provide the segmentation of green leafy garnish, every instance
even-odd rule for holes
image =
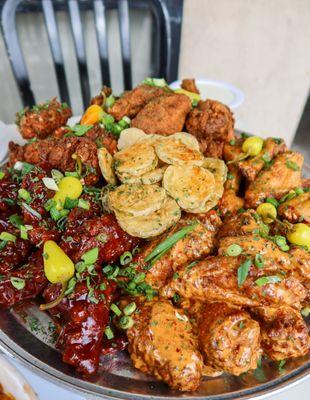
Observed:
[[[287,161],[286,162],[286,166],[290,169],[294,171],[299,171],[300,169],[300,168],[296,162],[289,160]]]
[[[81,258],[84,262],[86,265],[90,265],[95,263],[97,261],[99,253],[99,249],[100,248],[96,247],[92,249],[83,254]]]
[[[255,284],[260,287],[265,285],[268,284],[276,283],[281,282],[282,278],[278,277],[280,276],[274,275],[276,276],[264,276],[259,278],[255,280]]]
[[[21,278],[16,277],[12,277],[11,276],[10,281],[13,287],[17,289],[18,290],[22,290],[25,286],[25,280]]]
[[[76,136],[80,137],[86,134],[93,126],[94,125],[83,125],[77,124],[70,128],[70,131]]]
[[[9,217],[10,224],[11,223],[14,227],[19,228],[20,228],[21,225],[23,225],[23,221],[22,217],[16,214],[14,214]]]
[[[239,287],[242,286],[246,279],[248,275],[252,263],[251,259],[246,259],[246,261],[241,264],[238,269],[237,273],[238,281],[238,285]]]
[[[143,84],[146,84],[150,86],[157,87],[164,87],[168,86],[167,82],[162,78],[151,78],[149,77],[142,81]]]

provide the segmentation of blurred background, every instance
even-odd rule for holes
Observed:
[[[299,127],[297,145],[309,144],[310,110],[305,108],[309,94],[310,72],[310,0],[304,0],[213,0],[184,0],[181,16],[181,33],[178,77],[196,77],[220,80],[233,84],[244,92],[245,100],[241,106],[234,110],[237,128],[264,136],[268,135],[285,137],[291,143]],[[17,31],[28,70],[32,87],[36,101],[44,101],[58,94],[58,90],[44,18],[42,11],[18,12],[16,18]],[[151,47],[151,39],[153,32],[153,21],[151,13],[148,9],[137,9],[129,8],[132,70],[132,84],[136,85],[152,72]],[[75,116],[81,114],[83,105],[80,90],[80,84],[72,34],[68,12],[59,10],[56,15],[61,42],[71,101]],[[0,74],[1,78],[0,93],[0,120],[7,123],[13,122],[15,114],[22,106],[19,94],[5,49],[3,35],[0,35]],[[96,40],[93,11],[86,8],[81,11],[91,95],[97,94],[101,86],[98,52]],[[123,90],[121,53],[117,9],[107,9],[108,50],[112,88],[117,94]],[[45,1],[25,1],[21,3],[34,5]],[[171,4],[179,7],[180,2],[171,0]],[[68,2],[55,0],[54,4]],[[88,0],[79,0],[80,5]],[[0,1],[1,9],[5,1]]]

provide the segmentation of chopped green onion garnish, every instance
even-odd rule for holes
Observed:
[[[43,177],[42,180],[47,189],[55,191],[59,191],[59,190],[58,186],[56,182],[53,178],[47,177]]]
[[[23,220],[22,217],[16,214],[9,216],[9,220],[12,225],[17,228],[21,228],[19,227],[23,224]]]
[[[96,247],[92,249],[83,254],[81,258],[85,263],[86,265],[90,265],[95,263],[97,261],[99,253],[99,249],[100,248]]]
[[[282,279],[278,276],[274,275],[276,276],[267,276],[261,277],[255,280],[256,285],[260,287],[267,284],[276,283],[281,282]]]
[[[126,316],[126,315],[120,318],[119,324],[120,328],[125,330],[129,329],[133,326],[134,322],[132,318],[130,316]]]
[[[143,84],[146,84],[150,86],[159,87],[164,87],[168,86],[166,80],[162,78],[151,78],[149,77],[142,81]]]
[[[10,281],[13,287],[17,289],[18,290],[22,290],[25,286],[25,280],[21,278],[16,277],[12,277],[11,276]]]
[[[267,197],[266,202],[271,204],[273,205],[277,208],[279,206],[279,202],[275,199],[273,198],[268,198]]]
[[[305,317],[308,317],[310,314],[310,307],[306,307],[301,310],[301,314]]]
[[[304,193],[304,190],[301,188],[296,188],[295,191],[296,195],[300,195]]]
[[[64,208],[70,210],[74,208],[78,205],[78,199],[72,199],[68,197],[66,197],[65,200],[64,204]]]
[[[0,180],[2,180],[4,178],[5,174],[3,171],[0,171]]]
[[[18,191],[18,197],[26,201],[26,203],[30,203],[32,199],[31,200],[31,196],[30,194],[26,189],[22,188],[21,187]]]
[[[89,201],[83,199],[79,199],[78,202],[78,207],[83,209],[88,210],[90,209],[90,205]]]
[[[52,207],[56,206],[56,201],[52,199],[49,199],[44,205],[44,207],[46,211],[50,211]]]
[[[52,177],[56,183],[56,184],[60,184],[59,183],[64,176],[62,172],[56,169],[52,169],[51,172]]]
[[[115,97],[112,95],[111,95],[107,97],[105,103],[106,108],[108,108],[112,107],[115,102]]]
[[[286,364],[286,360],[280,360],[278,364],[278,369],[280,373],[284,373],[285,371],[284,365]]]
[[[263,268],[264,264],[264,260],[262,256],[260,255],[262,254],[257,254],[256,253],[254,262],[256,267],[259,268]]]
[[[122,312],[116,304],[112,303],[110,307],[111,310],[118,316],[119,316],[123,313]]]
[[[26,203],[22,202],[24,203],[21,204],[23,208],[33,215],[35,217],[38,219],[42,219],[42,217],[40,213],[39,213],[31,207]]]
[[[83,125],[77,124],[70,128],[74,135],[79,137],[84,135],[94,126],[92,125]]]
[[[65,174],[66,178],[67,176],[74,177],[75,177],[79,179],[80,177],[79,173],[75,171],[74,172],[66,171]]]
[[[34,228],[30,225],[21,225],[20,228],[20,237],[25,240],[29,239],[28,238],[28,231]]]
[[[123,310],[123,313],[128,316],[129,315],[130,315],[135,311],[137,307],[135,302],[133,302],[129,303]]]
[[[105,283],[101,283],[99,287],[100,290],[105,291],[106,289],[107,288]]]
[[[237,273],[238,281],[238,285],[239,287],[242,286],[245,281],[247,277],[252,263],[250,259],[247,259],[246,261],[239,266]]]
[[[282,203],[290,200],[294,198],[295,196],[296,198],[296,194],[295,192],[291,192],[287,194],[282,197],[279,201],[279,203]]]
[[[15,244],[16,240],[16,236],[8,232],[1,232],[0,236],[0,240],[2,240],[8,242],[14,242]]]
[[[128,251],[124,252],[120,257],[120,263],[121,265],[125,265],[131,262],[133,257],[132,258],[132,253]]]
[[[146,260],[143,261],[148,262],[160,254],[162,255],[168,251],[171,248],[180,240],[185,237],[188,233],[192,232],[196,227],[197,223],[190,225],[184,227],[174,234],[166,239],[158,245],[155,248],[145,259]]]
[[[237,244],[232,244],[226,249],[226,253],[228,256],[232,256],[234,257],[239,256],[242,252],[243,251],[242,247]]]
[[[72,293],[73,292],[77,282],[77,279],[74,277],[72,277],[68,282],[67,288],[65,292],[65,295],[68,295]]]
[[[105,329],[105,334],[108,340],[110,340],[114,338],[114,334],[110,326],[107,326]]]
[[[287,161],[286,162],[286,166],[290,169],[294,171],[299,171],[300,169],[300,168],[296,162],[289,160]]]

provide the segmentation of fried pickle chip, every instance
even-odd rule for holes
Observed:
[[[188,211],[191,213],[199,213],[203,214],[207,212],[217,205],[219,200],[221,196],[219,197],[216,195],[212,195],[209,200],[208,200],[201,206],[196,208],[192,208]]]
[[[150,214],[136,217],[128,216],[128,214],[120,212],[115,212],[116,217],[119,224],[124,231],[133,236],[144,238],[148,238],[156,236],[161,234],[168,229],[180,219],[181,215],[181,211],[176,201],[169,197],[168,197],[161,208],[156,211],[151,212]]]
[[[113,158],[112,156],[105,147],[103,147],[98,149],[97,153],[99,165],[102,174],[107,183],[114,185],[117,183],[117,179],[113,169]]]
[[[179,132],[169,136],[169,139],[173,139],[174,140],[179,141],[188,147],[193,149],[197,151],[200,151],[200,148],[199,143],[195,136],[192,135],[186,132]]]
[[[198,165],[202,165],[204,158],[202,154],[198,151],[188,147],[188,146],[178,141],[169,138],[161,141],[155,145],[155,150],[157,155],[160,160],[168,164],[177,165],[189,164]]]
[[[157,168],[153,170],[142,175],[141,178],[143,184],[148,184],[146,185],[157,183],[161,181],[163,179],[164,173],[167,168],[167,166],[162,167],[158,168]]]
[[[227,172],[228,170],[226,165],[224,161],[219,159],[211,158],[204,158],[204,161],[202,166],[211,172],[216,176],[214,177],[219,177],[223,184],[226,180],[227,176]]]
[[[132,176],[140,176],[145,173],[150,171],[157,167],[158,160],[153,147],[146,143],[140,142],[142,143],[136,143],[129,147],[114,154],[114,166],[116,173],[120,178],[124,178]]]
[[[122,131],[118,140],[117,146],[119,150],[122,150],[129,147],[134,144],[138,141],[147,137],[143,130],[136,128],[129,128],[122,130]]]
[[[165,189],[156,185],[128,184],[122,184],[113,191],[110,191],[108,195],[108,202],[109,208],[115,212],[125,213],[130,216],[141,216],[146,215],[159,209],[163,204],[167,197]]]
[[[181,208],[187,211],[203,207],[208,199],[209,200],[215,191],[215,180],[213,174],[204,168],[194,165],[187,164],[182,166],[173,165],[168,167],[164,174],[163,181],[163,186],[171,197],[175,199]]]

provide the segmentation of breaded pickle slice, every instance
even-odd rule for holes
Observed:
[[[211,158],[204,158],[204,161],[202,166],[207,169],[214,174],[214,175],[219,177],[223,184],[226,181],[227,177],[227,172],[228,170],[226,165],[224,161],[219,159]]]
[[[155,150],[157,155],[160,160],[168,164],[177,165],[189,164],[198,165],[202,165],[204,160],[202,153],[176,140],[168,138],[168,139],[161,141],[155,145]]]
[[[128,129],[124,129],[120,134],[120,137],[119,137],[117,146],[119,150],[122,150],[127,148],[131,146],[137,142],[138,141],[148,136],[144,132],[144,131],[138,128],[126,128]]]
[[[105,147],[98,149],[98,153],[97,151],[99,165],[101,172],[104,178],[109,184],[116,185],[117,181],[117,179],[113,169],[113,158],[112,156]]]

